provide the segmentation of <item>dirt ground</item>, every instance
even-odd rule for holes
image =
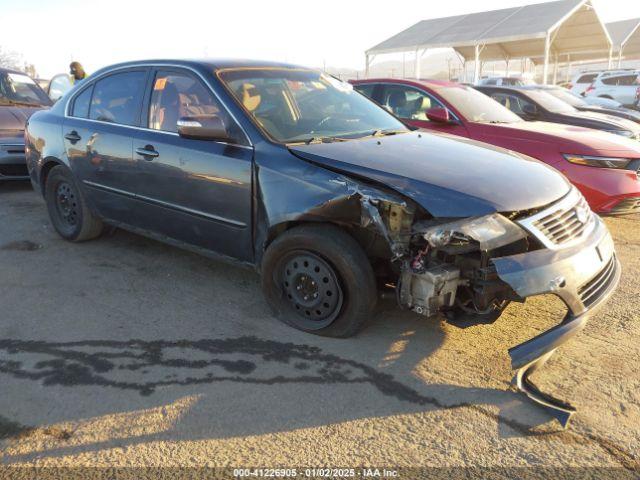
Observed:
[[[271,316],[261,295],[257,275],[121,231],[81,245],[63,242],[50,227],[43,201],[26,185],[9,184],[0,186],[0,461],[3,465],[78,466],[393,467],[559,467],[556,478],[571,467],[599,467],[632,476],[640,474],[640,305],[640,216],[607,219],[624,271],[621,285],[611,301],[577,338],[562,347],[534,380],[544,389],[572,402],[580,410],[566,432],[544,412],[510,387],[511,372],[507,349],[558,323],[564,309],[554,297],[535,298],[522,305],[511,305],[497,323],[461,329],[436,319],[426,320],[384,304],[363,333],[346,340],[320,338],[290,329]]]

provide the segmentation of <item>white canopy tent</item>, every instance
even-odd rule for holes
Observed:
[[[635,18],[609,23],[605,25],[608,30],[613,43],[614,49],[618,56],[618,66],[620,66],[623,58],[640,58],[640,18]]]
[[[414,52],[416,61],[416,77],[420,78],[420,59],[428,49],[451,47],[466,61],[474,60],[474,82],[478,82],[480,75],[480,61],[507,61],[514,59],[542,57],[544,64],[543,76],[545,84],[548,79],[550,62],[570,54],[583,55],[607,50],[610,62],[613,54],[611,38],[596,12],[590,0],[559,0],[550,2],[498,10],[421,21],[366,51],[366,64],[365,75],[368,75],[370,65],[375,56],[389,53]]]

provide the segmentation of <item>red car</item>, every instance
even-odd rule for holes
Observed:
[[[369,79],[351,82],[357,90],[386,108],[409,125],[464,137],[498,146],[536,158],[558,169],[581,191],[594,211],[604,214],[623,214],[640,212],[640,142],[605,132],[579,127],[542,122],[526,122],[496,101],[468,86],[449,82],[430,80]]]

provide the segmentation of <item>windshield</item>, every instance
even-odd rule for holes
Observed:
[[[558,113],[569,113],[577,111],[574,107],[562,100],[552,95],[546,91],[534,90],[524,90],[520,91],[547,111]]]
[[[23,104],[38,106],[49,106],[52,102],[43,90],[28,76],[23,74],[7,72],[8,73],[0,73],[0,104]]]
[[[254,122],[274,140],[282,143],[309,142],[324,139],[339,140],[361,137],[374,134],[397,133],[410,131],[400,121],[353,89],[351,85],[315,71],[291,69],[232,69],[220,71],[219,76]]]
[[[435,91],[456,109],[469,121],[481,123],[509,123],[522,122],[521,118],[488,96],[470,87],[460,85],[460,86],[437,87]]]
[[[587,103],[577,95],[567,90],[563,89],[552,89],[548,90],[544,90],[558,99],[563,101],[574,107],[578,107],[587,106]]]

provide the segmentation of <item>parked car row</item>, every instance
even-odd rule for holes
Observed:
[[[466,86],[448,82],[387,79],[370,79],[352,82],[357,90],[366,95],[412,126],[469,138],[512,150],[543,161],[565,174],[587,199],[592,209],[600,213],[617,214],[640,212],[640,182],[637,177],[640,167],[640,124],[620,117],[580,111],[553,95],[553,87],[525,86],[520,87]],[[592,129],[599,129],[609,133],[596,132]],[[574,128],[582,126],[591,128]]]

